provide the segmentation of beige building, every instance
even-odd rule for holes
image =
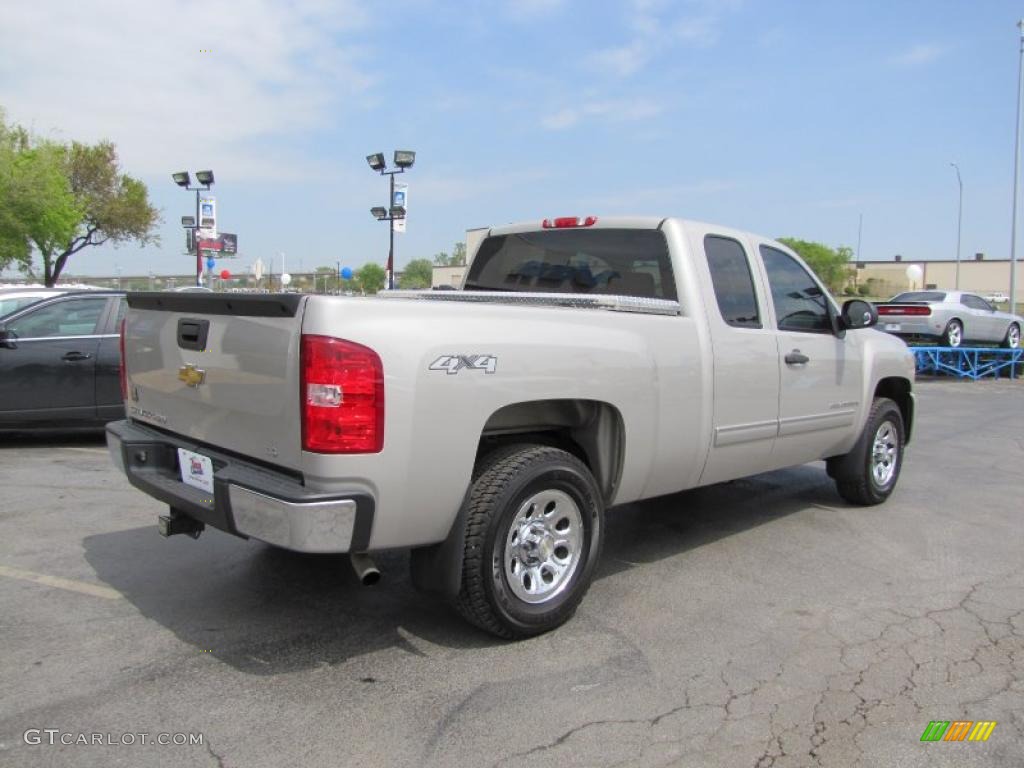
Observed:
[[[433,270],[432,287],[446,286],[450,286],[454,288],[461,288],[467,268],[466,266],[434,266]]]
[[[923,289],[954,289],[956,285],[956,262],[948,260],[897,260],[882,262],[857,262],[851,273],[851,282],[856,288],[867,284],[871,296],[887,298],[901,291]],[[959,289],[985,294],[999,291],[1008,294],[1010,282],[1010,259],[988,259],[979,254],[969,259],[961,259]],[[1018,287],[1024,286],[1024,281],[1018,279]],[[1018,262],[1018,270],[1024,267],[1024,263]]]

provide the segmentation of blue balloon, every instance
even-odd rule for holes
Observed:
[[[353,274],[353,270],[349,267],[344,267],[341,271],[341,275],[343,279],[348,280],[352,279]]]
[[[209,257],[206,262],[206,264],[207,268],[211,270],[215,268],[216,264],[216,262],[214,258],[213,257]]]

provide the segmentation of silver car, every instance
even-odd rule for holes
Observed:
[[[959,347],[968,343],[997,343],[1004,347],[1016,349],[1020,346],[1021,332],[1024,320],[1021,316],[999,311],[979,295],[962,291],[926,290],[901,293],[886,302],[878,304],[879,328],[905,339],[928,339],[949,347]]]

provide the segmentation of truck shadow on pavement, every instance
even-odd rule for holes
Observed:
[[[377,587],[361,587],[344,556],[296,554],[209,530],[196,542],[184,536],[161,539],[155,525],[87,537],[83,542],[86,559],[101,580],[117,590],[145,616],[170,630],[179,638],[243,672],[264,676],[341,663],[351,658],[392,647],[425,656],[416,643],[420,640],[450,649],[483,648],[503,643],[469,626],[443,601],[418,594],[409,582],[407,553],[386,553],[376,557],[384,578]],[[616,508],[608,512],[604,553],[597,579],[614,578],[623,571],[683,553],[815,505],[842,506],[820,464],[785,470]]]

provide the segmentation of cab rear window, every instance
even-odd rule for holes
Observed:
[[[899,294],[890,300],[892,302],[927,302],[940,303],[946,300],[946,294],[942,292],[927,291],[923,292],[907,292]]]
[[[612,229],[584,230],[566,229],[493,236],[485,239],[472,263],[464,285],[465,290],[615,295],[676,300],[677,294],[667,243],[662,231],[645,229]]]

